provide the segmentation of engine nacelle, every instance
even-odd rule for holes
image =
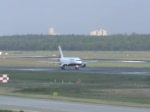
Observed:
[[[82,64],[81,67],[81,68],[85,68],[86,66],[86,64]]]
[[[62,64],[60,65],[61,69],[65,69],[66,64],[65,66],[65,64]]]

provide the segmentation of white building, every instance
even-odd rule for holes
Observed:
[[[99,30],[97,30],[90,32],[90,35],[93,36],[107,36],[107,31],[103,29]]]
[[[107,31],[102,29],[101,32],[101,36],[107,36]]]
[[[48,34],[51,35],[60,35],[57,33],[55,33],[54,28],[50,28]]]
[[[93,36],[98,36],[98,30],[90,32],[90,35]]]

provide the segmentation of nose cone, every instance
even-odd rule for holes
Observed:
[[[78,64],[82,64],[82,62],[80,58],[76,58],[76,63]]]
[[[79,61],[76,63],[81,64],[82,64],[82,61]]]
[[[80,61],[79,64],[82,64],[82,61]]]

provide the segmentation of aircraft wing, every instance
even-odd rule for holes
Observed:
[[[38,62],[49,64],[59,64],[61,63],[57,61],[57,62],[45,61],[40,61]]]
[[[40,63],[53,64],[60,64],[60,62],[58,61],[39,61]],[[99,60],[83,60],[84,65],[85,64],[90,63],[94,63],[98,61]],[[56,60],[55,58],[54,60]],[[57,57],[57,59],[58,59],[58,58]],[[52,60],[53,60],[53,59],[52,58]]]
[[[33,58],[46,59],[55,59],[56,57],[51,57],[53,56],[49,57],[51,56],[1,56],[0,58]],[[58,59],[59,58],[57,58],[57,59]]]
[[[92,60],[88,59],[84,60],[83,58],[83,63],[87,64],[88,63],[94,63],[99,61],[97,60]]]

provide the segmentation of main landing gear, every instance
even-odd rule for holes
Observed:
[[[65,65],[62,65],[61,68],[63,71],[65,69]]]
[[[60,66],[61,69],[64,70],[66,66],[67,65],[64,65]],[[77,70],[79,70],[80,66],[78,65],[76,65],[75,68]]]
[[[75,68],[77,71],[79,69],[79,65],[76,65]]]

